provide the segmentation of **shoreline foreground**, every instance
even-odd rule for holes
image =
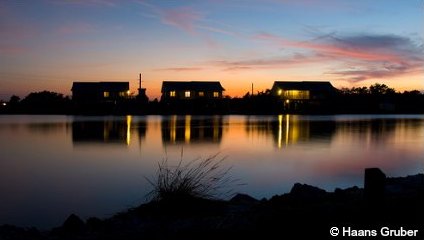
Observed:
[[[296,182],[289,193],[274,196],[269,199],[258,200],[246,194],[237,194],[228,201],[188,197],[179,199],[152,201],[105,219],[92,217],[84,221],[72,213],[61,226],[47,231],[40,231],[35,228],[24,228],[8,225],[0,225],[0,239],[145,239],[239,239],[257,237],[264,239],[273,237],[288,239],[329,239],[335,237],[384,237],[388,239],[403,237],[410,239],[422,239],[424,235],[424,219],[421,215],[424,211],[424,173],[405,177],[387,178],[379,168],[365,169],[365,179],[363,188],[355,186],[345,189],[337,189],[333,192],[328,192],[317,187]]]

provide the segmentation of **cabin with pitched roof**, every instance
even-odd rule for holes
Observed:
[[[162,93],[161,101],[185,100],[202,99],[210,100],[215,99],[221,99],[225,90],[222,86],[219,81],[164,81],[162,84],[161,94]]]
[[[324,100],[329,98],[334,95],[337,91],[330,82],[322,81],[275,81],[272,87],[271,91],[272,95],[276,96],[281,99],[288,101],[297,101],[320,100]]]
[[[130,94],[129,87],[129,82],[74,82],[71,90],[72,92],[72,98],[74,102],[83,103],[95,103],[110,102],[114,102],[128,98]]]

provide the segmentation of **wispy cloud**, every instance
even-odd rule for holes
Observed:
[[[177,7],[179,8],[167,9],[163,9],[159,11],[160,18],[162,22],[162,23],[174,26],[183,30],[190,33],[194,33],[195,31],[195,26],[196,22],[202,19],[203,15],[200,13],[189,7]]]
[[[122,3],[121,1],[117,0],[45,0],[48,2],[59,5],[74,5],[93,6],[104,6],[111,7],[115,6],[121,2]]]
[[[205,69],[202,67],[172,67],[170,68],[164,68],[154,69],[157,71],[172,71],[177,72],[194,71],[200,71]]]
[[[208,62],[209,65],[213,66],[218,67],[225,71],[255,70],[262,69],[284,69],[296,66],[317,63],[322,63],[323,57],[319,55],[305,55],[298,53],[289,56],[273,57],[272,58],[268,57],[236,61],[220,60]]]
[[[238,36],[239,34],[233,30],[222,28],[222,26],[215,26],[218,24],[211,24],[217,22],[209,21],[205,13],[197,10],[192,7],[188,6],[182,6],[170,8],[167,8],[156,5],[145,0],[137,0],[138,3],[145,7],[150,12],[142,14],[147,17],[151,17],[159,19],[161,23],[168,25],[173,26],[188,33],[192,35],[196,35],[201,37],[207,41],[212,41],[211,39],[203,34],[202,31],[205,31],[213,33],[217,33],[232,36]]]
[[[8,44],[0,43],[0,55],[15,55],[19,54],[24,53],[27,51],[27,48],[24,47],[16,44],[12,44],[10,43]]]
[[[0,54],[5,55],[15,55],[24,53],[28,51],[27,45],[25,42],[33,37],[37,34],[37,26],[35,23],[26,21],[20,17],[13,13],[5,3],[0,3],[0,30],[1,34],[0,41]]]
[[[75,23],[71,23],[63,24],[62,26],[58,27],[57,32],[62,35],[77,34],[83,34],[91,32],[93,32],[95,28],[94,27],[92,24],[81,22],[77,22]]]
[[[274,35],[266,33],[256,34],[254,38],[262,40],[268,41],[280,47],[289,47],[315,51],[321,55],[325,55],[329,57],[354,59],[374,61],[395,61],[399,60],[397,54],[385,51],[384,47],[371,45],[364,42],[357,41],[353,38],[340,38],[333,36],[327,36],[324,38],[320,38],[314,41],[296,41],[287,39]],[[369,37],[374,39],[374,36]],[[369,42],[373,44],[373,41]]]
[[[254,39],[276,47],[279,49],[289,50],[295,54],[287,54],[286,51],[275,51],[276,54],[281,52],[281,56],[276,56],[272,57],[266,56],[249,59],[227,60],[229,59],[218,59],[195,64],[191,66],[172,68],[164,68],[158,70],[165,71],[193,71],[209,69],[217,69],[221,71],[235,72],[244,71],[274,69],[282,70],[295,67],[307,67],[313,64],[323,70],[320,74],[329,76],[333,79],[355,82],[370,79],[376,79],[391,78],[411,74],[424,73],[424,48],[422,44],[418,43],[407,37],[390,34],[354,34],[343,36],[339,36],[334,33],[317,36],[308,41],[303,41],[293,40],[266,33],[254,35]]]
[[[193,64],[192,66],[163,68],[155,69],[158,71],[173,71],[177,72],[190,71],[197,71],[211,69],[216,69],[220,71],[232,72],[253,70],[270,69],[285,69],[301,65],[303,66],[308,64],[321,63],[325,60],[322,56],[318,55],[305,55],[299,53],[288,56],[274,57],[268,57],[251,59],[243,60],[216,60],[208,61],[200,63]]]
[[[397,35],[359,34],[347,36],[338,36],[335,34],[329,34],[322,37],[318,37],[310,41],[296,41],[287,39],[274,35],[266,33],[262,33],[254,36],[255,39],[266,41],[279,47],[294,48],[309,52],[315,56],[320,56],[321,60],[326,61],[330,61],[339,65],[343,64],[344,68],[327,72],[326,73],[342,77],[345,80],[358,81],[373,78],[380,78],[401,75],[421,70],[424,63],[424,51],[422,45],[416,43],[409,38]]]
[[[320,11],[324,10],[325,11],[349,11],[362,12],[368,9],[362,6],[361,5],[361,4],[354,1],[332,0],[295,0],[297,1],[289,0],[268,0],[275,3],[277,3],[282,4],[293,7],[306,8],[319,9]]]

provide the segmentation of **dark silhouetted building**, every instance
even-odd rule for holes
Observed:
[[[334,88],[330,82],[320,81],[275,81],[271,90],[272,94],[284,100],[289,100],[289,101],[293,100],[297,101],[312,100],[320,100],[327,99],[332,96],[338,91]]]
[[[164,101],[180,100],[203,99],[219,99],[223,97],[223,91],[225,90],[218,81],[163,81],[161,92],[162,94],[161,100]]]
[[[73,101],[80,103],[91,103],[114,102],[128,98],[130,94],[129,87],[129,82],[74,82],[72,88],[72,97]]]

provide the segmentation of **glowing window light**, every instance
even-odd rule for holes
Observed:
[[[286,90],[288,91],[284,91],[284,94],[285,98],[290,99],[308,99],[310,98],[310,94],[309,91],[305,90]]]

